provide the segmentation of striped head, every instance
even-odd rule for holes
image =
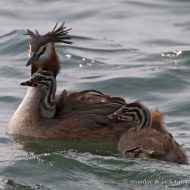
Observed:
[[[31,80],[26,81],[21,83],[22,86],[27,86],[34,87],[47,90],[52,88],[56,86],[56,81],[52,73],[53,72],[45,71],[39,71],[36,73],[34,73],[30,79]]]
[[[139,102],[133,102],[128,104],[127,104],[123,106],[118,110],[115,113],[108,115],[108,118],[112,120],[119,121],[134,122],[132,121],[137,122],[137,129],[139,130],[145,127],[150,127],[152,121],[151,118],[151,114],[149,110],[146,106]]]
[[[38,71],[38,72],[33,74],[30,80],[26,81],[21,83],[22,86],[26,86],[33,87],[39,90],[40,90],[43,95],[43,96],[40,102],[40,115],[45,118],[51,118],[55,115],[56,107],[55,99],[56,85],[56,80],[52,72],[46,71]]]

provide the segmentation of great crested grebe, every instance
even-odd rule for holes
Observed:
[[[119,127],[109,120],[106,115],[116,110],[126,102],[122,98],[112,97],[105,95],[96,91],[85,91],[69,93],[65,90],[55,98],[56,86],[56,80],[54,74],[49,71],[39,71],[32,75],[31,79],[20,84],[28,87],[27,93],[20,105],[12,117],[6,130],[8,134],[28,136],[52,139],[59,139],[85,142],[90,141],[95,142],[99,141],[116,142],[121,135],[126,129],[126,125],[124,126],[120,125]],[[132,122],[129,122],[128,128],[133,127]]]
[[[173,137],[167,130],[161,121],[158,125],[152,125],[152,119],[151,114],[149,110],[146,106],[139,102],[133,102],[123,106],[113,114],[107,116],[112,120],[124,122],[135,121],[136,123],[136,127],[128,130],[122,135],[118,143],[118,150],[123,157],[128,158],[132,157],[157,159],[159,160],[175,162],[181,164],[188,164],[188,160],[187,156],[179,144],[175,141]],[[160,117],[162,117],[158,120],[162,121],[163,119],[161,114]]]

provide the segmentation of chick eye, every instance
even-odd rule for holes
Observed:
[[[122,111],[127,111],[130,110],[126,107],[122,107]]]
[[[41,81],[45,79],[45,77],[41,76],[40,76],[38,80],[39,81]]]

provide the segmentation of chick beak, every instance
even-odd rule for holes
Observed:
[[[37,85],[38,84],[33,81],[30,80],[20,83],[21,86],[25,86],[36,87]]]
[[[122,110],[117,110],[117,111],[113,113],[108,115],[108,118],[111,120],[116,120],[123,114]]]
[[[30,57],[26,65],[27,66],[31,65],[32,64],[39,59],[40,56],[38,54],[34,53],[30,56]]]

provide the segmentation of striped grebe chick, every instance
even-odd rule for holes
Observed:
[[[118,121],[127,122],[126,126],[129,121],[136,121],[136,128],[127,130],[121,137],[118,143],[118,150],[121,155],[126,158],[136,157],[139,158],[149,158],[167,161],[175,162],[181,164],[188,164],[188,160],[187,156],[180,145],[177,143],[173,137],[167,130],[163,124],[162,119],[163,121],[163,115],[156,113],[151,116],[149,109],[143,104],[139,102],[133,102],[123,106],[118,110],[114,113],[109,115],[108,117],[113,120]],[[161,121],[158,125],[156,122],[151,121],[156,119],[154,117]]]
[[[133,121],[137,123],[136,128],[138,130],[140,130],[146,127],[150,127],[152,122],[151,114],[149,110],[146,106],[139,102],[134,102],[124,105],[118,110],[112,114],[108,115],[108,116],[111,120],[122,121]]]

